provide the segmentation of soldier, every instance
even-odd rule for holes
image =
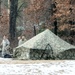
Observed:
[[[26,36],[22,36],[22,44],[26,42],[27,41],[25,37]]]
[[[10,44],[10,43],[7,37],[6,36],[5,34],[3,37],[3,39],[1,44],[2,46],[2,56],[3,58],[5,54],[8,54],[6,53],[8,48],[9,48]]]
[[[18,38],[18,46],[22,44],[22,40],[20,36]]]

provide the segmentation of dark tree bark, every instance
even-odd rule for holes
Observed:
[[[34,25],[34,36],[36,36],[36,29]]]
[[[15,35],[16,31],[16,23],[17,13],[18,1],[19,0],[10,0],[10,20],[9,25],[10,23],[9,31],[11,39],[15,39],[14,38],[16,34]]]
[[[54,32],[57,36],[57,31],[58,29],[57,24],[57,20],[55,18],[54,23]]]

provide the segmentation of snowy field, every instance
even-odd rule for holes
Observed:
[[[4,59],[0,58],[0,75],[75,75],[75,61],[73,60],[74,61],[70,60],[61,60],[63,61],[58,60],[54,61],[53,60],[51,61],[52,60],[45,61],[47,60],[38,61],[40,60],[33,61],[29,60],[25,61],[21,61],[17,60],[18,61],[9,59]]]

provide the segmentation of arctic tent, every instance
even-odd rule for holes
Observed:
[[[46,29],[46,30],[40,33],[29,40],[23,44],[17,47],[13,50],[13,57],[17,59],[47,59],[54,58],[58,55],[59,55],[63,52],[69,50],[73,50],[71,49],[75,50],[75,46],[72,45],[63,40],[56,35],[51,31],[48,29]]]

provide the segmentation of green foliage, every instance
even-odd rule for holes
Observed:
[[[23,9],[25,9],[26,8],[28,3],[27,4],[26,0],[18,0],[18,4],[17,15],[17,24],[21,24],[20,23],[23,19]]]
[[[8,9],[9,8],[8,5],[8,0],[2,0],[1,3]]]
[[[24,11],[22,10],[27,7],[27,2],[23,0],[18,0],[18,12]]]

